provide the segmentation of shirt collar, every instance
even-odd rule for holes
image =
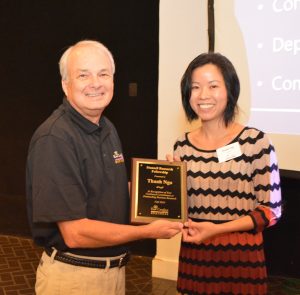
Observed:
[[[80,114],[79,112],[74,109],[66,98],[63,99],[63,104],[66,111],[69,115],[71,119],[72,120],[81,128],[87,133],[90,134],[95,132],[98,130],[102,129],[105,125],[105,121],[103,116],[101,116],[99,123],[99,127],[98,125],[93,123]]]

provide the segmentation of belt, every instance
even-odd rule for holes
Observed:
[[[94,268],[98,268],[105,269],[107,266],[107,261],[105,260],[102,261],[89,259],[87,258],[81,258],[69,255],[64,253],[58,250],[54,257],[54,260],[73,265]],[[116,259],[110,259],[110,263],[109,268],[120,267],[118,268],[125,266],[128,262],[130,258],[130,253],[126,252],[123,257]],[[52,254],[54,250],[54,249],[45,248],[45,252],[50,258]]]

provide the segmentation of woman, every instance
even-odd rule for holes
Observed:
[[[264,133],[254,128],[243,126],[235,121],[240,87],[238,76],[231,62],[223,55],[216,53],[204,53],[195,58],[189,65],[184,74],[181,83],[182,102],[188,121],[200,118],[201,126],[197,129],[180,137],[174,145],[174,158],[187,162],[188,210],[190,220],[186,223],[180,252],[178,282],[177,287],[179,293],[186,294],[267,294],[267,282],[262,231],[267,227],[274,225],[281,216],[281,196],[279,172],[274,148]]]

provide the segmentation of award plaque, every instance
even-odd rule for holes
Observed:
[[[131,223],[136,224],[146,224],[158,219],[166,219],[173,221],[185,222],[187,219],[187,207],[186,174],[186,162],[172,162],[159,160],[149,159],[132,158],[131,196]]]

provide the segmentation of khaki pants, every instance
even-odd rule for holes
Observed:
[[[37,270],[35,290],[37,295],[125,295],[125,267],[106,269],[89,268],[87,267],[75,266],[57,261],[50,257],[44,252],[42,256]]]

